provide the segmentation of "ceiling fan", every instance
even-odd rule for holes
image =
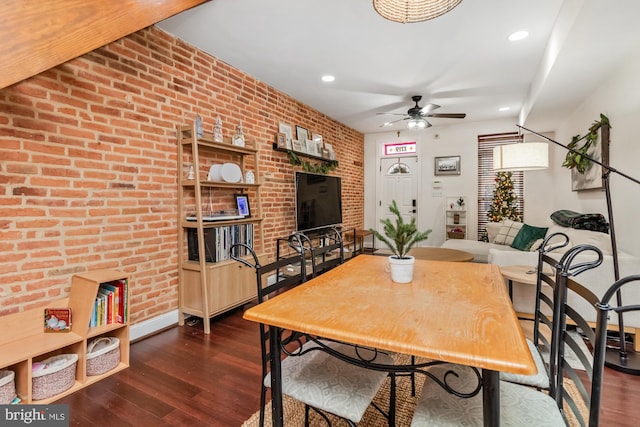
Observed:
[[[423,129],[432,126],[430,122],[426,120],[427,117],[442,118],[459,118],[461,119],[466,117],[466,113],[432,113],[432,111],[440,107],[439,105],[430,103],[422,107],[418,103],[423,97],[419,95],[416,95],[411,98],[416,104],[408,110],[406,114],[398,113],[378,113],[376,114],[397,115],[402,115],[407,117],[382,124],[381,127],[389,126],[394,123],[404,120],[409,120],[408,125],[409,129]]]

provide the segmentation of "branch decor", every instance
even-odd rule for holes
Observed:
[[[594,122],[589,129],[587,134],[582,137],[578,135],[573,136],[571,142],[566,146],[570,150],[566,155],[565,160],[562,166],[571,169],[576,169],[579,173],[583,174],[591,162],[587,153],[589,149],[597,144],[598,136],[598,132],[602,126],[610,126],[608,117],[601,113],[600,116],[600,121],[594,121]],[[577,144],[584,139],[584,143],[580,146]]]
[[[311,164],[309,161],[303,160],[294,152],[288,149],[287,153],[290,164],[294,166],[301,166],[303,170],[307,172],[321,174],[326,175],[327,173],[336,169],[336,162],[323,162],[319,164]]]

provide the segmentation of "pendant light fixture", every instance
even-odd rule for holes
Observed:
[[[373,0],[373,6],[377,13],[386,19],[394,22],[403,23],[414,23],[433,19],[450,11],[458,5],[463,0]]]

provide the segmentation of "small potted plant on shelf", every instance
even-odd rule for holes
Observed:
[[[370,229],[374,236],[381,241],[393,252],[389,259],[391,277],[394,282],[401,283],[408,283],[412,281],[413,277],[413,269],[415,261],[414,257],[407,254],[416,243],[426,240],[431,232],[431,229],[421,232],[418,231],[414,217],[408,224],[404,221],[395,201],[395,199],[389,207],[390,212],[395,215],[395,224],[388,218],[380,221],[383,225],[384,235],[374,229]]]
[[[459,210],[462,210],[465,204],[464,198],[461,196],[456,202]]]

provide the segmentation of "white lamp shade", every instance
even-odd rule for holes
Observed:
[[[548,144],[543,142],[536,142],[532,143],[522,143],[503,145],[493,148],[493,168],[495,172],[512,171],[524,171],[545,169],[548,168]]]

